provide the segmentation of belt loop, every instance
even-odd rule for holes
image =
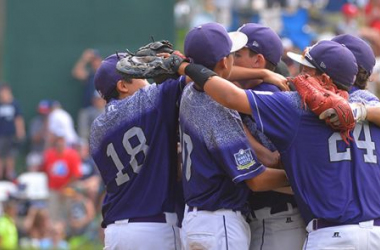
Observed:
[[[125,219],[123,220],[118,220],[113,223],[115,224],[128,224],[129,223],[129,219]]]
[[[374,224],[374,220],[370,220],[368,221],[364,221],[359,223],[359,226],[362,228],[373,228]]]
[[[194,210],[192,210],[195,215],[197,214],[198,208],[196,207],[191,208]]]
[[[292,204],[288,202],[287,205],[288,209],[289,210],[287,211],[292,213],[293,212],[293,208],[294,208]]]

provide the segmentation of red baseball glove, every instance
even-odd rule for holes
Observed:
[[[353,130],[355,126],[355,120],[350,106],[348,102],[348,92],[337,89],[336,87],[329,78],[322,77],[318,76],[312,77],[309,75],[300,75],[291,80],[293,83],[301,97],[303,104],[309,108],[314,113],[319,116],[325,111],[329,109],[333,109],[336,117],[326,117],[325,122],[332,128],[339,131],[343,140],[348,144],[348,139],[352,140],[349,134],[349,131]],[[339,123],[335,121],[339,119]]]

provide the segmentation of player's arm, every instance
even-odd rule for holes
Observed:
[[[230,76],[228,78],[229,81],[235,81],[251,79],[261,79],[266,82],[271,83],[278,87],[282,90],[284,91],[288,91],[290,90],[287,79],[281,75],[274,72],[266,69],[248,68],[237,66],[233,66]]]
[[[369,106],[362,103],[350,103],[351,109],[353,113],[354,118],[356,122],[364,120],[366,120],[375,124],[380,127],[380,106]],[[333,108],[329,108],[322,113],[320,114],[319,118],[324,120],[328,118],[330,118],[330,122],[339,127],[340,123],[340,122],[336,114],[336,112]]]
[[[266,168],[262,173],[252,178],[245,180],[245,181],[249,188],[253,191],[269,191],[275,189],[284,187],[289,186],[289,183],[286,175],[284,170]]]
[[[367,120],[377,125],[378,126],[380,126],[380,106],[368,106],[366,107],[367,113],[366,120]]]
[[[294,193],[291,187],[289,185],[288,187],[284,187],[275,189],[273,191],[286,194],[293,195],[294,195]]]
[[[245,125],[243,125],[245,133],[246,133],[248,140],[256,155],[258,159],[264,166],[272,168],[279,168],[280,162],[280,156],[277,150],[273,152],[271,151],[265,147],[259,142],[254,138],[248,129]]]
[[[251,114],[251,110],[248,98],[244,90],[238,87],[229,81],[217,76],[217,74],[211,70],[201,65],[190,63],[182,63],[179,68],[178,71],[179,74],[185,74],[190,77],[199,88],[202,89],[216,101],[222,105],[228,108],[233,109],[245,114]],[[207,81],[207,87],[203,88],[205,85]]]

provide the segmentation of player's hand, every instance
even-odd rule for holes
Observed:
[[[89,62],[92,61],[95,57],[95,51],[92,49],[87,49],[83,52],[82,56],[82,60],[85,62]]]
[[[350,103],[350,105],[354,118],[356,122],[365,120],[367,116],[367,110],[365,104],[361,103]],[[340,126],[340,122],[337,115],[335,110],[332,108],[330,108],[326,110],[319,115],[319,119],[324,120],[328,119],[329,118],[331,123],[336,126]]]
[[[340,126],[340,122],[336,112],[333,108],[330,108],[326,110],[319,115],[319,119],[323,120],[330,119],[330,122],[335,126]]]
[[[288,79],[285,77],[281,75],[271,71],[268,71],[267,76],[263,78],[263,81],[274,84],[275,85],[281,89],[283,91],[289,91],[290,89],[288,83]]]

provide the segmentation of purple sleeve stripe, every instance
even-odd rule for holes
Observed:
[[[238,183],[242,181],[256,176],[263,172],[266,168],[264,165],[261,165],[255,169],[251,171],[237,176],[232,180],[234,183]]]

